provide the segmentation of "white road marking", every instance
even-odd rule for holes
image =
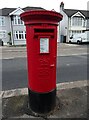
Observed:
[[[88,53],[77,53],[75,54],[58,54],[58,56],[72,56],[83,55],[88,55]]]
[[[6,52],[26,52],[26,50],[6,50]]]
[[[64,44],[67,46],[79,46],[81,45],[75,44]]]
[[[2,59],[7,60],[17,58],[15,57],[9,57],[3,58],[2,56]]]
[[[70,66],[70,64],[66,64],[66,66]]]

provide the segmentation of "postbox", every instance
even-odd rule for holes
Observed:
[[[32,111],[36,112],[37,113],[47,113],[54,109],[54,108],[56,104],[56,67],[57,49],[57,30],[58,22],[62,20],[62,15],[59,13],[53,11],[41,10],[31,10],[33,11],[28,11],[21,14],[21,18],[24,22],[26,26],[26,34],[27,50],[28,76],[28,82],[29,100],[29,105]]]

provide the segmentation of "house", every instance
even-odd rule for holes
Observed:
[[[64,9],[64,4],[65,3],[61,2],[60,7],[60,12],[63,16],[63,19],[60,23],[60,34],[61,34],[60,38],[60,42],[69,42],[69,38],[75,34],[83,33],[85,30],[89,30],[89,11],[85,10],[81,10],[69,9]]]
[[[28,10],[44,10],[43,8],[39,7],[27,7],[23,8],[17,7],[19,8],[6,8],[0,9],[0,41],[3,41],[3,44],[6,45],[9,43],[9,44],[16,45],[22,45],[26,44],[26,29],[24,25],[24,23],[25,22],[21,21],[20,16],[20,14]]]

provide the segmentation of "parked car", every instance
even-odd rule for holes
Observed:
[[[89,31],[87,31],[83,33],[76,34],[70,37],[69,42],[70,43],[75,43],[79,44],[84,43],[89,43]]]

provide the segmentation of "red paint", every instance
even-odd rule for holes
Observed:
[[[44,92],[49,92],[55,89],[56,87],[56,65],[57,47],[57,26],[59,21],[62,20],[62,15],[56,12],[51,11],[47,11],[41,10],[43,11],[37,10],[39,11],[31,11],[25,12],[21,14],[21,19],[25,22],[26,28],[26,34],[27,48],[28,66],[28,85],[29,89],[35,92],[46,93]],[[49,53],[40,53],[40,38],[45,38],[49,39]]]

